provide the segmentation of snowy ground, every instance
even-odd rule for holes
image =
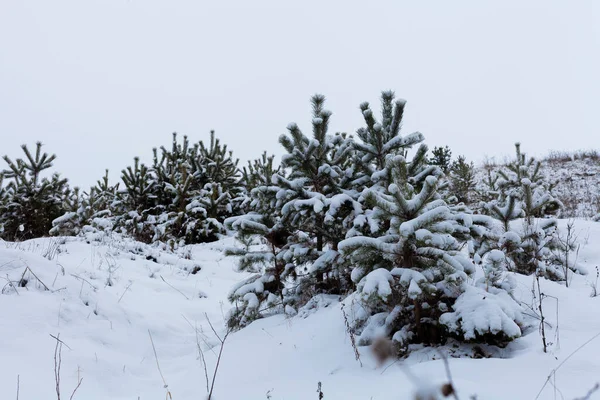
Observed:
[[[235,260],[222,255],[221,248],[233,245],[233,239],[190,247],[186,259],[115,238],[104,240],[103,244],[70,238],[59,247],[57,239],[41,239],[20,243],[0,243],[0,277],[4,288],[0,297],[0,384],[3,398],[15,398],[19,376],[19,400],[56,399],[54,364],[55,335],[64,341],[61,374],[61,398],[68,399],[81,376],[84,380],[73,398],[86,400],[109,399],[165,399],[166,390],[158,370],[149,334],[151,332],[164,378],[174,400],[204,399],[206,389],[204,372],[197,348],[199,342],[211,371],[219,349],[218,342],[207,322],[207,315],[221,336],[224,331],[223,316],[230,306],[225,297],[230,287],[246,275],[235,272]],[[363,367],[355,360],[337,299],[332,299],[328,306],[290,318],[275,316],[258,321],[227,339],[215,385],[214,399],[250,399],[295,400],[318,399],[317,383],[321,381],[325,400],[340,399],[409,399],[417,378],[428,384],[445,382],[445,369],[437,350],[418,350],[407,360],[379,369],[367,348],[360,348]],[[600,297],[591,298],[589,281],[596,281],[595,267],[600,265],[600,223],[578,220],[576,226],[581,242],[579,261],[591,271],[587,277],[575,276],[570,288],[551,282],[543,282],[543,292],[559,299],[557,324],[557,299],[545,299],[544,311],[552,327],[546,332],[551,343],[549,354],[543,354],[539,332],[535,329],[500,352],[503,358],[449,358],[452,375],[463,400],[476,393],[479,399],[535,399],[551,371],[564,362],[539,399],[571,399],[585,394],[600,378],[600,338],[595,339],[569,358],[578,347],[600,332]],[[532,278],[519,276],[518,296],[526,303],[531,304]],[[19,280],[27,266],[40,280],[27,271],[27,287],[12,287],[6,282]],[[202,269],[195,274],[190,273],[197,265]],[[47,292],[40,281],[49,287]]]

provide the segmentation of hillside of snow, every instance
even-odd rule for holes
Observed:
[[[561,218],[578,218],[591,219],[600,213],[600,159],[596,151],[590,151],[587,157],[584,152],[571,154],[555,152],[542,161],[543,165],[542,175],[550,182],[555,182],[554,194],[564,205],[561,214]],[[498,169],[493,162],[487,165],[481,166],[475,169],[475,177],[476,185],[479,190],[485,190],[486,186],[484,182],[488,175],[488,171]]]
[[[236,271],[235,258],[223,256],[222,249],[235,244],[233,237],[209,244],[189,246],[174,253],[115,236],[96,238],[45,238],[18,243],[0,242],[0,276],[3,282],[0,297],[0,384],[3,398],[15,398],[18,386],[20,400],[56,399],[55,356],[56,336],[63,342],[60,376],[61,399],[68,399],[82,377],[81,384],[72,399],[94,400],[107,399],[165,399],[168,391],[174,400],[203,399],[206,395],[206,379],[201,357],[205,357],[210,381],[220,348],[218,337],[225,334],[224,317],[231,306],[226,297],[231,287],[248,275]],[[575,226],[581,244],[577,260],[590,271],[587,276],[573,276],[570,287],[547,281],[542,282],[549,352],[544,354],[537,325],[504,349],[469,346],[417,349],[406,359],[379,367],[367,347],[359,348],[362,367],[356,359],[344,323],[339,297],[322,297],[310,303],[294,317],[276,316],[259,320],[227,337],[215,382],[214,399],[318,400],[317,385],[320,381],[325,400],[360,399],[365,400],[410,399],[416,387],[447,382],[442,354],[449,355],[450,370],[461,400],[476,394],[478,399],[535,399],[554,369],[560,367],[540,393],[539,399],[574,398],[584,395],[600,378],[600,337],[586,344],[580,351],[576,350],[600,332],[600,297],[589,296],[597,279],[596,266],[600,266],[600,223],[577,219]],[[517,298],[527,307],[535,307],[532,292],[533,277],[518,276]]]
[[[545,164],[546,168],[545,172],[550,179],[556,182],[555,193],[561,200],[565,206],[563,217],[571,217],[588,218],[596,216],[600,213],[600,159],[576,159],[568,161],[547,161]]]

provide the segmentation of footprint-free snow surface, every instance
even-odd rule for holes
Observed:
[[[60,399],[68,399],[81,380],[73,400],[123,399],[134,400],[165,399],[168,391],[174,400],[205,399],[207,383],[202,360],[204,354],[210,382],[220,348],[218,336],[225,337],[224,318],[230,306],[226,296],[232,286],[248,275],[235,271],[235,258],[224,257],[222,249],[236,244],[232,238],[209,244],[188,247],[175,254],[117,237],[106,237],[97,242],[77,238],[47,238],[18,243],[0,242],[0,386],[2,399],[14,399],[27,400],[56,399],[55,364],[56,336],[63,342],[60,364]],[[589,270],[588,276],[574,276],[569,289],[562,284],[542,281],[549,353],[544,353],[537,325],[503,350],[465,346],[415,350],[409,358],[379,367],[367,348],[360,348],[362,367],[356,359],[345,327],[339,298],[323,297],[293,317],[280,315],[262,319],[227,337],[214,386],[214,400],[235,399],[318,400],[317,386],[320,381],[325,400],[342,399],[410,399],[417,385],[431,385],[446,382],[446,371],[439,354],[449,354],[450,373],[462,399],[476,394],[478,399],[536,399],[572,399],[584,396],[600,379],[600,338],[588,341],[600,332],[600,297],[590,297],[600,261],[600,223],[578,220],[575,225],[580,239],[579,262]],[[518,276],[517,297],[526,305],[532,305],[533,277]]]

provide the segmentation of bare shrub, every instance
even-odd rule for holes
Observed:
[[[362,368],[362,362],[360,358],[360,354],[357,347],[356,342],[355,328],[351,326],[348,320],[347,315],[344,309],[344,305],[342,302],[341,306],[341,310],[343,315],[346,331],[349,335],[352,347],[353,347],[355,358],[359,363]]]

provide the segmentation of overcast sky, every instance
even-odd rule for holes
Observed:
[[[353,132],[362,124],[358,105],[365,100],[378,105],[380,90],[391,89],[407,101],[403,133],[420,130],[430,146],[447,144],[457,153],[480,162],[484,156],[511,154],[514,141],[520,140],[525,150],[546,154],[549,149],[570,150],[600,146],[600,4],[599,0],[555,1],[546,0],[448,1],[315,1],[83,0],[0,0],[0,153],[18,157],[20,144],[42,141],[48,151],[59,155],[55,167],[75,184],[88,187],[109,168],[114,179],[136,154],[150,162],[152,147],[169,144],[173,130],[194,140],[207,140],[212,128],[242,161],[257,157],[263,150],[281,155],[277,139],[291,120],[310,131],[309,97],[317,92],[327,95],[327,108],[333,111],[331,130]]]

